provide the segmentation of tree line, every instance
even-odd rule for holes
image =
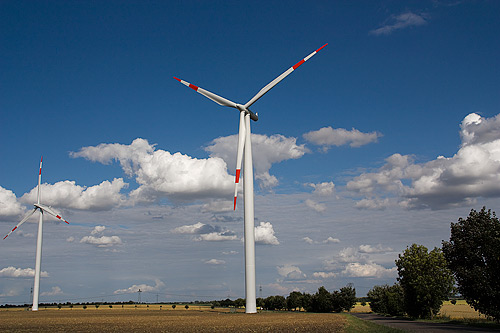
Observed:
[[[431,318],[438,313],[444,301],[457,292],[476,310],[500,323],[500,223],[495,213],[483,207],[480,213],[472,209],[467,219],[459,218],[458,223],[451,223],[451,232],[450,241],[442,241],[442,249],[436,247],[430,251],[424,246],[415,244],[408,247],[396,260],[398,275],[397,282],[393,285],[374,286],[367,294],[372,311],[395,316],[407,315],[416,318]]]
[[[279,295],[256,299],[256,306],[265,310],[280,310],[297,311],[304,310],[310,312],[335,312],[350,311],[356,303],[356,291],[352,284],[351,284],[330,293],[324,286],[320,287],[315,294],[304,293],[296,291],[291,292],[287,297]],[[245,299],[240,298],[233,301],[229,299],[218,301],[212,301],[212,307],[241,307],[245,306]]]

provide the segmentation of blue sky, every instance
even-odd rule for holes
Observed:
[[[435,1],[316,1],[311,3],[268,1],[186,1],[178,2],[108,1],[104,3],[81,1],[4,1],[0,2],[1,106],[0,225],[6,234],[27,212],[33,202],[40,156],[44,155],[42,201],[62,213],[71,225],[61,225],[48,218],[44,232],[42,300],[135,300],[138,287],[145,291],[141,299],[168,301],[244,297],[242,199],[236,212],[231,211],[238,112],[222,107],[174,81],[175,76],[243,104],[271,80],[325,43],[329,44],[252,106],[260,121],[252,123],[256,183],[257,283],[264,296],[300,291],[314,292],[320,285],[333,290],[352,282],[361,296],[375,284],[394,283],[396,255],[415,242],[433,248],[449,237],[449,223],[484,205],[498,211],[500,191],[500,142],[499,3],[492,1]],[[36,222],[33,218],[0,244],[3,255],[0,261],[0,303],[28,302],[34,264]]]

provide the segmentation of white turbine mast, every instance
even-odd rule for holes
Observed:
[[[303,59],[280,75],[264,87],[244,105],[236,103],[176,77],[173,78],[222,106],[226,106],[235,108],[240,111],[240,118],[235,181],[234,202],[234,211],[236,208],[238,185],[240,176],[241,166],[244,153],[244,175],[243,179],[244,183],[244,232],[245,254],[245,279],[246,313],[256,313],[255,254],[254,213],[253,165],[252,158],[250,119],[257,121],[259,117],[248,108],[286,77],[306,61],[308,60],[328,44],[327,43]]]
[[[40,163],[37,191],[37,201],[34,205],[34,209],[29,212],[24,217],[4,238],[4,240],[21,225],[26,222],[38,209],[40,214],[39,217],[38,231],[36,252],[35,269],[34,283],[33,294],[33,300],[32,311],[38,311],[39,291],[41,264],[42,245],[43,223],[43,214],[46,213],[53,216],[62,221],[69,223],[58,214],[51,209],[53,208],[41,204],[41,175],[43,156],[42,157]]]

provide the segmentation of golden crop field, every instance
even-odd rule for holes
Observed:
[[[464,319],[485,319],[487,317],[474,310],[471,306],[467,304],[465,300],[458,300],[455,305],[451,304],[450,301],[445,301],[438,315],[442,317],[446,317],[450,319],[455,319],[459,320]],[[359,301],[351,311],[353,312],[357,312],[361,313],[366,312],[371,312],[370,307],[368,303],[363,307]]]
[[[85,311],[79,306],[72,309],[64,308],[60,310],[56,308],[42,309],[37,312],[14,310],[0,310],[0,332],[7,332],[98,332],[127,332],[131,331],[144,332],[295,332],[342,332],[344,327],[347,323],[345,316],[337,314],[321,314],[297,312],[264,312],[250,315],[239,312],[231,313],[227,310],[205,308],[199,311],[194,305],[187,310],[179,304],[174,311],[169,305],[164,305],[160,311],[158,305],[150,305],[149,309],[141,305],[141,308],[121,308],[120,304],[111,309],[107,306],[101,306],[97,309],[90,305]]]

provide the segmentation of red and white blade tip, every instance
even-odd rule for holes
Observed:
[[[67,223],[68,224],[70,223],[68,222],[61,217],[60,215],[56,215],[56,219],[57,218]]]

